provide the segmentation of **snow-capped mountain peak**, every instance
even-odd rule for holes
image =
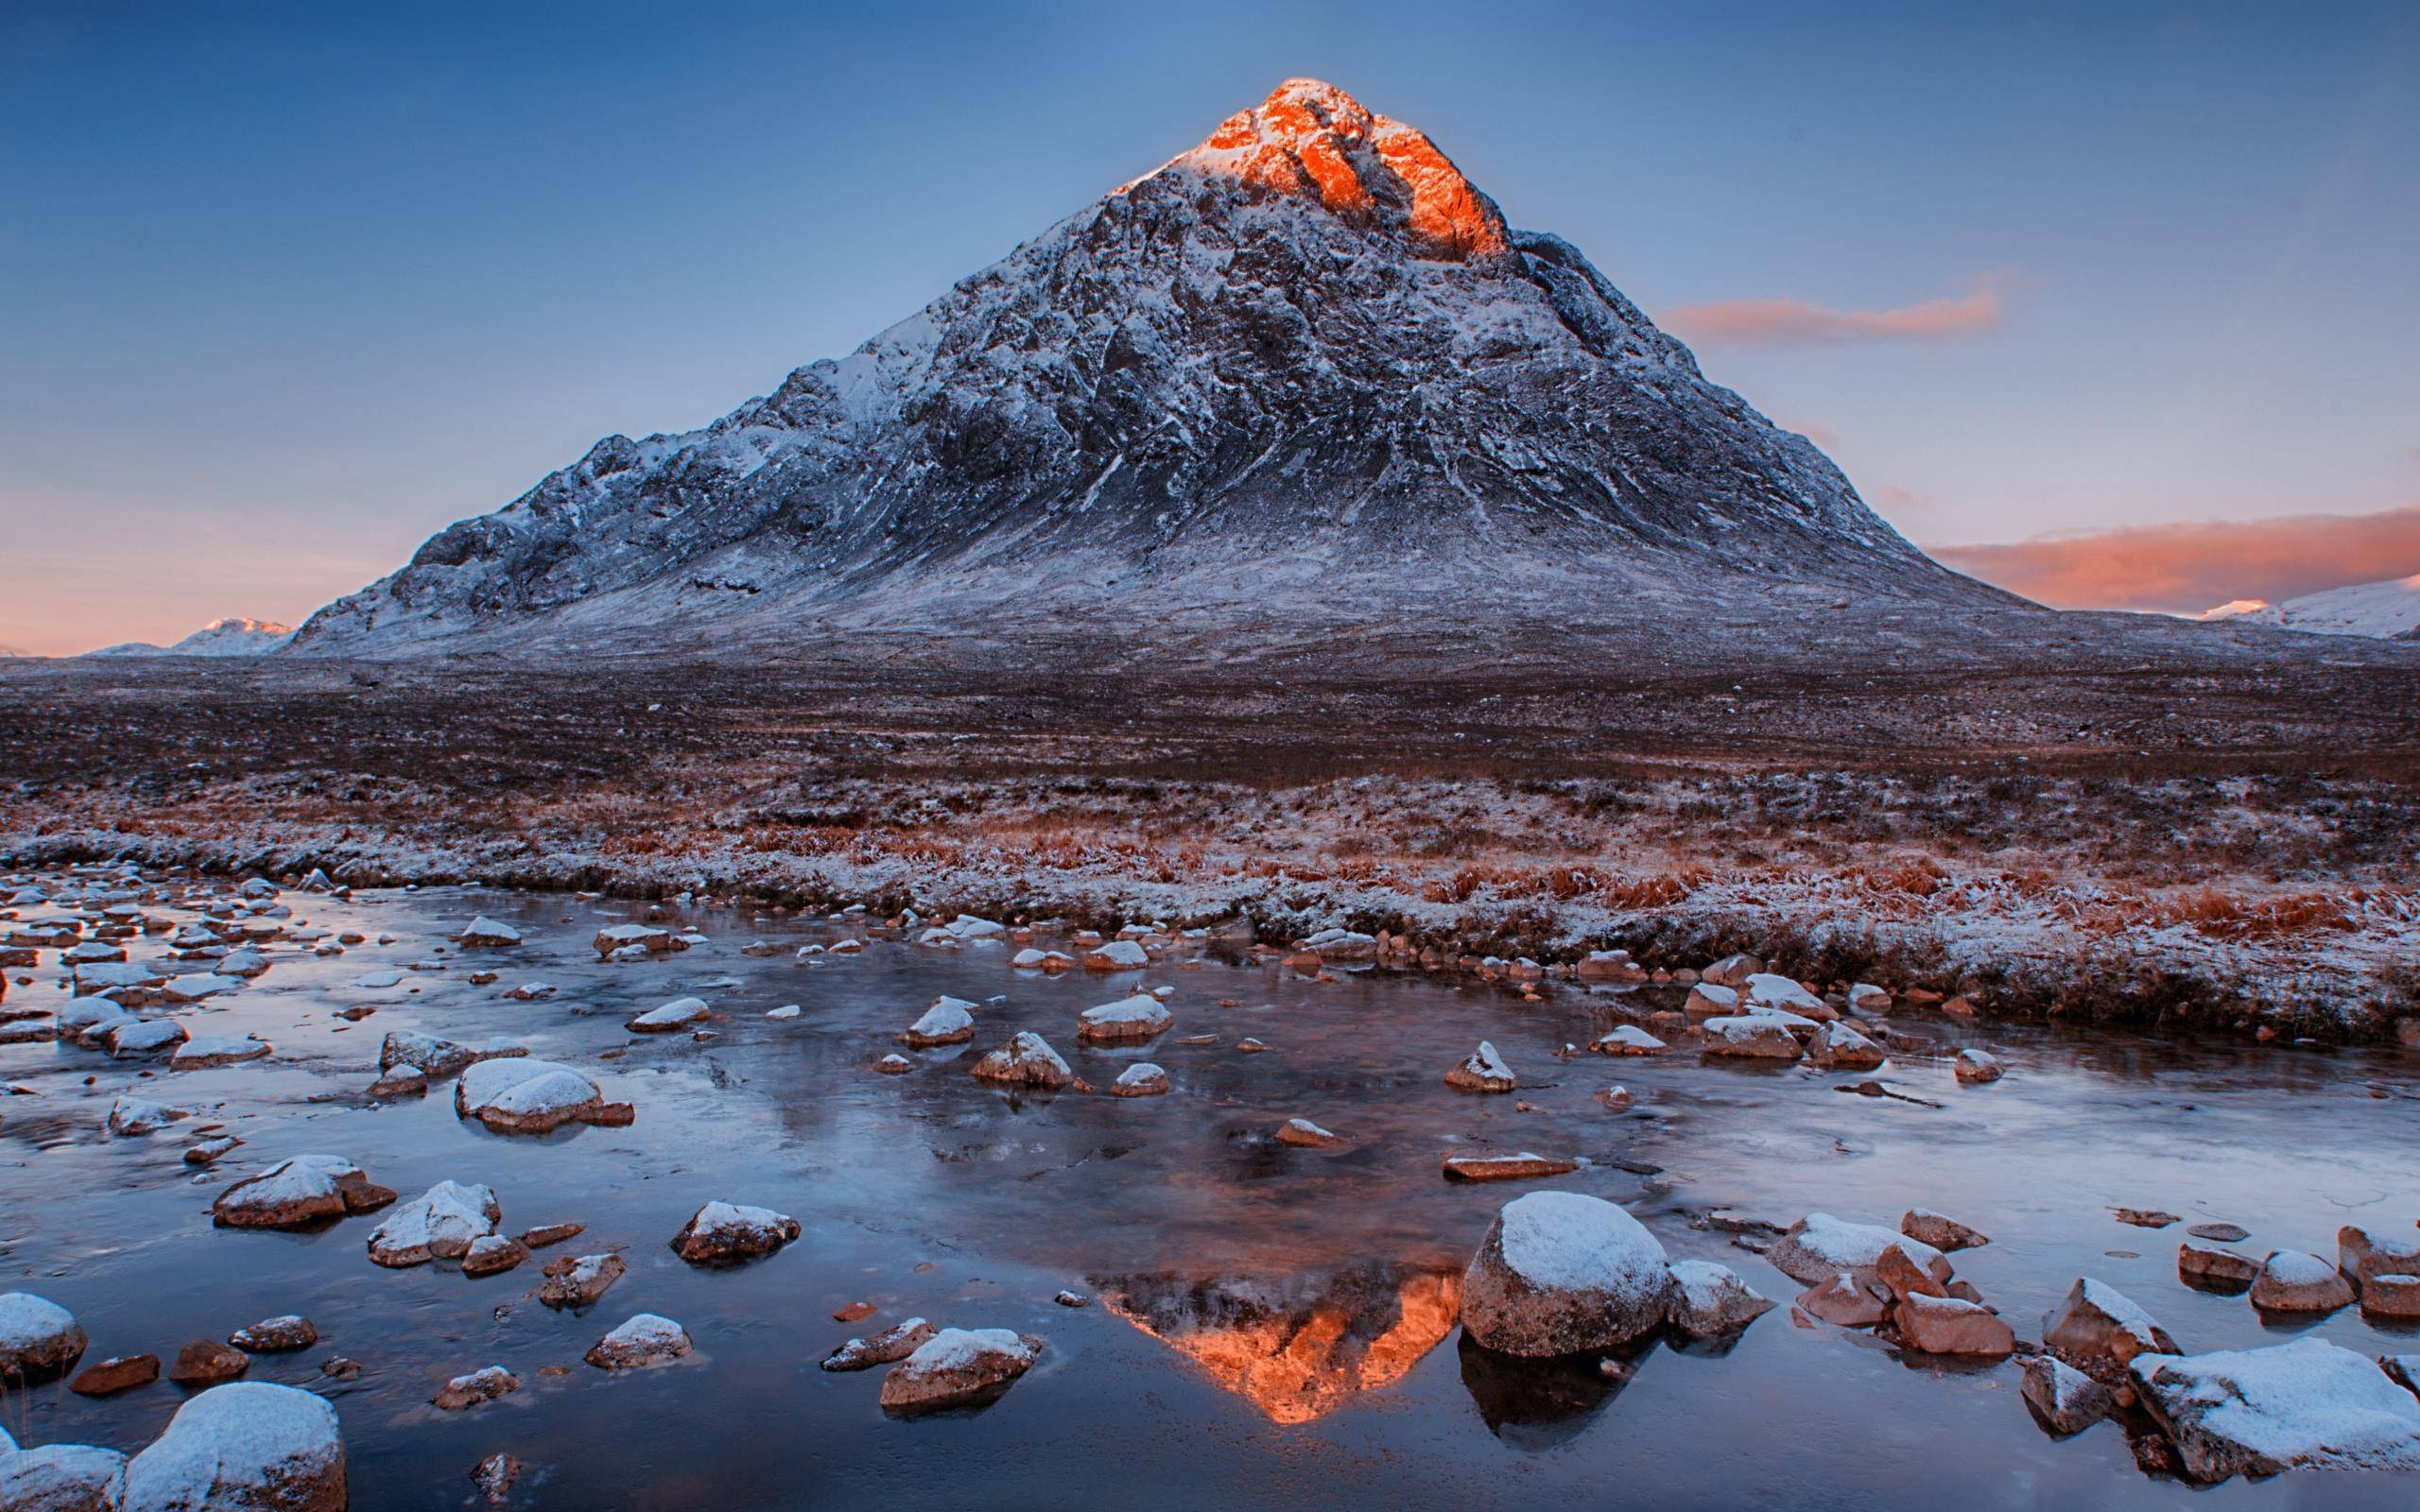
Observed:
[[[769,394],[694,432],[606,439],[504,508],[440,531],[396,574],[320,611],[294,639],[297,652],[390,655],[467,635],[505,651],[786,639],[801,625],[914,628],[1188,621],[1222,634],[1236,625],[1539,621],[1651,623],[1720,611],[1739,625],[1863,601],[2011,608],[2014,601],[1934,565],[1871,512],[1829,459],[1717,385],[1567,241],[1508,228],[1498,209],[1423,134],[1318,81],[1294,79],[1221,124],[1199,146],[1073,214],[841,359],[807,363]]]
[[[1426,256],[1455,259],[1503,257],[1511,251],[1511,234],[1498,209],[1417,129],[1372,112],[1340,89],[1317,79],[1295,78],[1283,81],[1259,107],[1232,114],[1198,146],[1173,159],[1149,178],[1176,171],[1228,176],[1270,192],[1313,201],[1348,220],[1383,227],[1409,239]]]

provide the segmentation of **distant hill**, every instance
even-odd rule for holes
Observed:
[[[214,621],[177,643],[164,647],[147,643],[127,643],[86,653],[90,657],[101,658],[165,656],[227,658],[261,655],[283,647],[293,635],[292,626],[233,616]]]
[[[2203,621],[2229,621],[2268,626],[2311,633],[2390,639],[2420,640],[2420,574],[2410,576],[2328,590],[2273,604],[2260,600],[2236,600],[2194,617]]]

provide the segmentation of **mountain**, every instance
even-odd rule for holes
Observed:
[[[1319,81],[1296,79],[1220,125],[1202,144],[1068,217],[839,361],[816,361],[700,431],[607,439],[500,510],[441,530],[401,571],[318,612],[294,639],[297,652],[387,655],[468,641],[499,649],[615,648],[783,637],[804,627],[980,627],[1083,623],[1127,631],[1169,620],[1431,623],[1457,615],[1664,625],[1727,614],[1779,623],[1858,605],[2017,609],[2022,603],[1930,562],[1874,514],[1827,457],[1715,384],[1567,241],[1515,229],[1426,137]]]
[[[294,635],[294,627],[233,615],[214,621],[166,648],[147,643],[126,643],[85,653],[88,657],[110,658],[143,656],[172,656],[227,658],[262,655],[282,648]]]
[[[2313,633],[2389,639],[2420,640],[2420,574],[2410,576],[2328,590],[2273,604],[2260,600],[2236,600],[2195,616],[2196,620],[2255,624]]]

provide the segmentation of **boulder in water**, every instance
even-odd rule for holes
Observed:
[[[1461,1320],[1473,1342],[1504,1354],[1548,1357],[1618,1347],[1663,1323],[1673,1283],[1663,1246],[1629,1213],[1613,1203],[1576,1193],[1549,1191],[1528,1194],[1504,1206],[1464,1274]]]
[[[220,1508],[257,1512],[340,1512],[347,1504],[345,1454],[335,1410],[317,1395],[286,1386],[261,1383],[236,1383],[210,1388],[185,1401],[158,1440],[131,1459],[127,1468],[122,1512],[212,1512]]]
[[[884,1377],[879,1399],[884,1411],[901,1414],[979,1406],[995,1400],[1030,1367],[1041,1352],[1042,1340],[1002,1329],[965,1330],[953,1328],[938,1331]]]

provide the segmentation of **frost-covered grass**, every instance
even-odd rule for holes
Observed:
[[[319,867],[363,884],[458,879],[642,893],[745,893],[793,904],[1070,919],[1108,929],[1138,917],[1235,926],[1277,944],[1333,926],[1388,934],[1400,959],[1447,968],[1490,955],[1570,963],[1592,948],[1626,947],[1647,967],[1679,971],[1744,949],[1802,978],[1971,993],[1988,1011],[2378,1038],[2419,1010],[2420,899],[2410,853],[2413,800],[2391,782],[2269,777],[1984,778],[1770,772],[1554,782],[1378,776],[1283,785],[1084,776],[762,778],[749,782],[586,783],[470,805],[444,784],[381,781],[370,814],[317,780],[262,777],[213,783],[185,802],[144,802],[95,792],[67,804],[0,804],[0,850],[26,858],[111,855],[249,870]]]

